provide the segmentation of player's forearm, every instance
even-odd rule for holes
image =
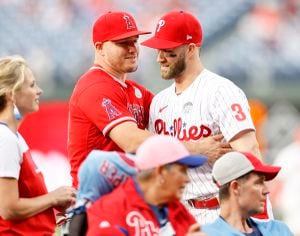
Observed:
[[[257,141],[256,136],[254,131],[250,131],[237,136],[239,137],[229,142],[234,151],[242,151],[251,153],[262,160],[262,157],[260,152],[259,145]]]
[[[125,141],[123,146],[121,147],[125,152],[130,153],[135,153],[138,147],[149,137],[153,135],[153,134],[147,131],[143,132],[136,132],[136,136],[134,133],[132,133],[126,137],[126,141]]]
[[[206,146],[205,148],[201,143],[197,142],[182,141],[184,145],[191,154],[204,154],[206,150]]]
[[[136,124],[132,122],[125,122],[121,124],[112,129],[110,133],[109,132],[109,137],[125,152],[131,153],[135,153],[140,144],[145,141],[148,137],[152,136],[154,134],[147,130],[143,130],[138,128]]]

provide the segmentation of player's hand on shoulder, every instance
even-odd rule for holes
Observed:
[[[213,165],[216,160],[224,154],[228,152],[232,151],[232,149],[229,143],[224,143],[223,140],[224,138],[222,134],[218,134],[216,135],[207,137],[200,140],[199,141],[199,149],[197,153],[204,155],[208,157],[208,163],[212,165]]]
[[[62,186],[48,193],[51,198],[53,208],[54,207],[59,211],[64,211],[68,208],[75,203],[76,199],[76,190],[72,187],[66,186]]]

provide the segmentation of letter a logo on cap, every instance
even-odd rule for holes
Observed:
[[[156,32],[159,32],[161,27],[165,25],[165,20],[160,20],[158,23]]]
[[[186,38],[187,40],[191,40],[192,38],[192,36],[191,35],[187,35]]]
[[[123,18],[125,21],[127,29],[134,29],[135,27],[135,23],[134,25],[131,19],[128,15],[124,15]]]

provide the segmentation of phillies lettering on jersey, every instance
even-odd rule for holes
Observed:
[[[126,222],[130,227],[134,227],[135,229],[136,236],[159,236],[159,228],[156,228],[152,221],[147,221],[139,212],[135,211],[132,211],[128,213],[126,217]]]
[[[183,141],[196,141],[209,136],[222,133],[224,137],[225,141],[229,141],[236,135],[244,130],[254,130],[254,126],[250,115],[250,111],[247,99],[243,91],[227,79],[204,69],[191,85],[179,95],[176,94],[175,84],[157,94],[153,99],[151,104],[150,111],[149,130],[156,133],[173,136]],[[213,182],[211,173],[212,167],[207,163],[202,166],[197,168],[189,169],[188,174],[191,181],[187,185],[183,194],[183,200],[202,198],[209,198],[217,195],[218,189]],[[202,224],[213,221],[218,215],[218,211],[204,211],[197,220]],[[198,213],[199,209],[189,208],[195,217]]]
[[[201,125],[198,127],[194,125],[189,127],[190,128],[185,127],[187,126],[185,122],[182,122],[182,118],[177,118],[179,119],[174,119],[173,123],[170,127],[166,127],[166,122],[165,122],[161,119],[159,119],[155,120],[154,127],[155,129],[155,133],[160,134],[169,135],[175,137],[181,141],[198,140],[203,137],[206,137],[210,136],[212,132],[210,128],[204,125]]]

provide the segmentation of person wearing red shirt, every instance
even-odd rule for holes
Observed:
[[[26,64],[25,60],[19,56],[11,56],[0,59],[0,203],[0,235],[53,235],[56,226],[56,222],[53,208],[60,211],[63,211],[75,202],[75,190],[71,187],[65,186],[48,193],[44,181],[43,175],[32,159],[26,142],[18,131],[18,129],[23,117],[32,112],[36,112],[39,108],[39,98],[43,91],[38,86],[32,72]]]
[[[152,134],[145,130],[148,123],[148,113],[153,94],[145,88],[132,80],[127,79],[127,74],[136,71],[138,66],[138,57],[139,53],[138,40],[139,35],[151,33],[138,30],[137,26],[133,17],[128,12],[109,12],[100,16],[95,22],[93,28],[93,40],[95,52],[95,56],[94,65],[80,78],[75,87],[69,102],[69,117],[68,140],[67,148],[71,166],[71,173],[73,180],[73,186],[78,188],[78,181],[77,177],[78,169],[82,162],[92,150],[97,149],[107,151],[119,151],[134,152],[139,144],[147,137]]]
[[[200,236],[205,234],[200,232],[200,227],[194,218],[183,205],[180,200],[185,185],[189,182],[189,178],[187,174],[187,169],[200,166],[206,162],[208,158],[201,156],[191,155],[180,141],[172,137],[155,135],[147,139],[140,146],[137,150],[136,156],[133,160],[138,172],[134,177],[130,177],[126,182],[115,189],[110,193],[100,198],[88,208],[88,236],[105,235],[145,235],[149,236],[160,235],[196,235]]]

